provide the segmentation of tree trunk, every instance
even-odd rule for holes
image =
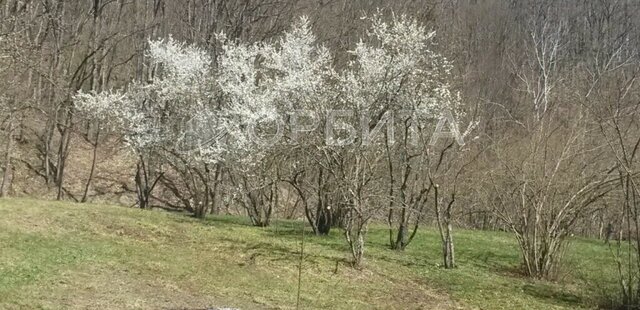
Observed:
[[[455,194],[451,194],[451,199],[443,210],[440,206],[439,195],[439,189],[438,185],[434,185],[435,192],[435,208],[438,227],[441,238],[443,253],[444,269],[450,269],[455,268],[455,258],[453,238],[452,232],[451,215],[452,208],[455,201]]]
[[[67,160],[71,143],[70,143],[72,138],[71,133],[72,119],[72,115],[69,111],[65,118],[65,124],[62,125],[65,127],[60,130],[60,139],[58,151],[58,159],[57,164],[56,175],[55,180],[57,188],[57,195],[56,199],[61,200],[63,195],[63,191],[64,175]]]
[[[401,221],[398,228],[397,237],[394,243],[393,244],[393,249],[396,250],[403,251],[406,247],[408,243],[407,241],[408,239],[408,219],[406,216],[406,207],[403,207],[401,211]]]
[[[5,163],[2,180],[2,184],[0,186],[0,197],[7,197],[11,183],[12,173],[11,156],[13,149],[13,136],[14,126],[12,116],[9,116],[9,121],[7,133],[7,139],[5,153]]]
[[[136,174],[135,179],[138,204],[139,208],[144,209],[150,208],[150,202],[151,194],[157,183],[162,177],[162,173],[156,175],[151,173],[151,169],[145,161],[141,155],[136,167]]]
[[[218,214],[220,213],[220,209],[217,199],[218,201],[218,190],[219,184],[221,181],[221,177],[222,173],[221,172],[222,168],[220,164],[216,164],[215,166],[214,179],[211,189],[210,193],[211,205],[210,214]]]
[[[95,141],[93,144],[93,148],[92,161],[89,175],[87,181],[85,185],[83,196],[82,195],[81,202],[84,202],[83,203],[87,201],[88,193],[94,174],[96,165],[97,157],[97,152],[99,144],[99,138],[100,130],[98,125],[97,131],[95,137]]]
[[[449,220],[446,226],[446,230],[445,239],[443,245],[443,253],[444,265],[445,269],[450,269],[455,268],[455,255],[453,238],[452,231],[452,226]]]

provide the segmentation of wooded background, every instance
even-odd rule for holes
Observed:
[[[409,244],[419,225],[439,225],[443,238],[445,264],[454,265],[452,227],[512,231],[517,238],[523,254],[523,266],[529,275],[542,278],[552,275],[563,250],[565,237],[571,234],[629,241],[629,248],[639,254],[639,248],[630,244],[640,239],[639,147],[640,143],[640,91],[637,80],[640,69],[640,2],[633,0],[522,1],[518,0],[377,0],[190,0],[180,1],[158,0],[0,0],[0,101],[2,160],[1,196],[29,196],[85,202],[105,201],[124,205],[185,210],[198,216],[223,213],[248,214],[256,225],[268,225],[272,218],[306,218],[316,234],[326,234],[335,225],[355,232],[355,239],[365,234],[369,220],[385,221],[390,227],[390,246],[401,250]],[[216,34],[224,32],[228,38],[251,42],[275,41],[299,16],[307,15],[318,42],[334,52],[333,66],[339,69],[349,65],[349,54],[370,27],[362,18],[379,11],[390,20],[405,13],[436,33],[432,49],[448,58],[453,64],[450,83],[460,93],[468,114],[462,123],[479,122],[463,149],[452,142],[443,144],[421,164],[397,155],[383,163],[376,182],[366,183],[367,207],[357,211],[337,188],[347,186],[335,177],[341,164],[325,169],[301,153],[282,151],[265,160],[251,176],[240,167],[223,164],[196,169],[206,175],[194,184],[191,169],[153,157],[146,168],[127,148],[119,133],[78,113],[72,98],[79,90],[96,92],[124,88],[132,81],[146,82],[153,73],[147,59],[148,39],[170,38],[193,44],[216,56],[222,50]],[[627,281],[623,286],[630,296],[637,294]],[[353,250],[358,252],[358,242],[348,238]],[[148,204],[140,204],[147,190]]]

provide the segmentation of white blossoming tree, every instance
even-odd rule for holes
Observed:
[[[431,160],[436,150],[428,147],[431,125],[442,116],[451,114],[458,120],[462,115],[460,99],[449,84],[451,65],[445,57],[433,51],[435,33],[426,29],[415,20],[404,16],[394,16],[389,23],[379,13],[369,18],[371,26],[367,36],[358,43],[352,54],[354,59],[347,70],[341,74],[341,104],[343,108],[355,111],[354,117],[367,116],[360,119],[364,131],[359,152],[341,152],[351,163],[348,170],[342,172],[349,203],[345,231],[347,240],[351,247],[356,265],[361,263],[367,226],[370,218],[386,207],[388,211],[391,247],[402,250],[410,243],[424,214],[426,203],[433,186],[428,178]],[[413,225],[413,231],[409,233],[409,225]],[[375,134],[383,138],[376,141]],[[457,128],[457,122],[449,126]],[[373,146],[368,145],[379,142]]]
[[[166,40],[150,41],[148,53],[150,66],[154,67],[154,74],[147,83],[131,82],[126,90],[118,91],[111,90],[99,93],[89,93],[79,92],[74,99],[77,109],[93,118],[97,118],[119,131],[138,159],[136,178],[136,186],[138,203],[141,208],[148,208],[152,191],[163,174],[159,169],[163,163],[161,159],[173,154],[179,154],[181,144],[186,137],[183,131],[193,121],[206,116],[210,116],[209,107],[215,91],[213,87],[211,72],[212,59],[206,52],[194,46],[187,46],[170,38]],[[212,144],[210,148],[199,148],[188,161],[216,158],[217,151]]]
[[[214,180],[219,172],[218,166],[223,163],[229,170],[235,172],[231,178],[248,213],[255,225],[267,225],[273,202],[271,198],[266,200],[265,188],[272,188],[278,181],[271,177],[268,163],[280,143],[273,134],[282,121],[281,116],[294,109],[307,109],[318,103],[318,98],[325,94],[326,78],[331,72],[331,58],[327,49],[316,45],[308,20],[302,17],[279,41],[250,44],[229,40],[222,34],[218,38],[223,42],[221,54],[217,56],[215,70],[211,56],[203,50],[171,40],[149,41],[149,59],[156,72],[147,84],[131,82],[126,90],[97,93],[79,92],[74,98],[78,109],[95,118],[99,118],[119,130],[140,161],[136,181],[140,208],[147,208],[151,192],[162,174],[152,172],[149,161],[168,165],[184,180],[195,180],[186,189],[193,193],[183,203],[192,207],[199,216],[205,215],[199,206],[207,206],[211,199],[208,186],[210,179],[209,172],[215,170]],[[168,181],[167,186],[177,196],[181,196],[181,188]]]

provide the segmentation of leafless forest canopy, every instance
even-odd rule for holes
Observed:
[[[1,195],[40,197],[78,202],[107,202],[146,209],[159,208],[188,212],[197,217],[227,213],[247,216],[255,226],[268,226],[273,219],[303,219],[318,236],[334,229],[343,231],[356,268],[364,262],[368,224],[388,223],[390,249],[405,250],[421,226],[436,226],[442,238],[443,266],[455,268],[454,228],[510,231],[518,241],[524,274],[549,280],[556,276],[571,234],[615,242],[619,257],[621,302],[638,304],[640,261],[640,84],[640,1],[634,0],[517,1],[513,0],[316,0],[76,0],[0,0],[0,39]],[[301,25],[300,38],[313,37],[311,57],[324,71],[312,96],[287,97],[289,107],[359,110],[358,99],[370,104],[372,129],[386,112],[410,108],[411,102],[447,88],[455,99],[460,131],[468,130],[463,147],[453,139],[415,145],[400,137],[392,144],[381,140],[373,147],[329,147],[323,144],[323,129],[303,135],[301,143],[276,145],[245,154],[228,152],[212,160],[197,160],[177,150],[172,143],[132,147],[131,135],[106,116],[117,104],[93,114],[79,108],[77,94],[142,93],[169,79],[170,71],[148,51],[153,42],[180,42],[179,48],[197,48],[213,60],[204,87],[216,88],[238,45],[271,44],[274,55],[285,54],[286,36],[301,16],[305,16],[311,37]],[[166,98],[161,91],[147,91],[139,106],[163,128],[180,128],[175,116],[202,99],[197,96]],[[204,96],[207,106],[216,110],[236,103],[228,91],[213,89]],[[368,72],[361,47],[384,54],[375,75]],[[267,53],[262,49],[249,64],[258,72],[269,72]],[[399,137],[413,126],[404,118],[394,124]],[[420,127],[418,140],[427,142],[435,126]],[[258,76],[252,83],[268,89],[267,78]],[[403,68],[397,61],[403,57],[419,60]],[[375,29],[389,32],[376,38]],[[373,17],[386,26],[376,28]],[[328,64],[319,61],[326,51]],[[130,118],[127,123],[149,121]]]

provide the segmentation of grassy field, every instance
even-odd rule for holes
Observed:
[[[244,218],[216,217],[205,220],[196,220],[184,215],[100,205],[62,203],[32,200],[0,200],[0,309],[202,309],[225,306],[246,309],[293,309],[296,305],[301,222],[279,221],[269,228],[252,228]],[[563,273],[556,283],[527,280],[518,273],[519,258],[515,242],[509,233],[455,230],[458,269],[452,270],[440,269],[440,250],[437,232],[428,228],[422,229],[405,253],[392,251],[386,248],[387,232],[383,225],[370,230],[366,252],[366,268],[360,271],[350,268],[344,261],[349,258],[342,235],[335,229],[330,237],[307,236],[303,269],[300,308],[309,309],[558,309],[596,308],[603,295],[615,290],[615,267],[609,249],[598,240],[572,239]]]

